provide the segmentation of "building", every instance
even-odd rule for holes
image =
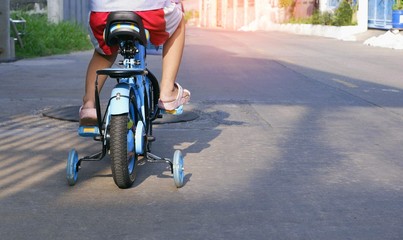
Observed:
[[[199,25],[205,27],[215,27],[236,30],[242,29],[265,30],[270,29],[274,25],[285,22],[290,16],[291,12],[300,16],[310,16],[315,8],[322,12],[327,11],[334,11],[342,0],[292,0],[295,7],[291,10],[284,7],[280,7],[281,3],[288,0],[199,0]],[[358,25],[356,27],[358,32],[370,28],[387,29],[391,29],[392,10],[393,0],[357,0],[357,12],[356,16]]]

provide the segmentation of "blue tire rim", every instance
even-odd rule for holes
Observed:
[[[75,184],[77,180],[78,176],[77,168],[78,160],[78,154],[76,150],[74,149],[72,149],[69,153],[68,159],[67,162],[67,169],[66,167],[67,175],[67,180],[69,184],[71,186]]]

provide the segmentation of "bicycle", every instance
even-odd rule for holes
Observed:
[[[152,134],[152,122],[166,113],[175,114],[181,114],[183,110],[182,106],[170,113],[158,108],[159,90],[159,85],[156,78],[147,67],[146,60],[147,45],[150,49],[151,44],[148,40],[148,32],[143,26],[141,18],[133,12],[111,12],[108,18],[104,36],[106,43],[111,46],[118,44],[120,55],[124,58],[119,63],[124,68],[109,68],[98,70],[95,86],[97,121],[97,126],[80,126],[77,133],[83,137],[93,137],[94,140],[102,143],[102,151],[79,159],[78,153],[74,148],[70,150],[67,161],[66,171],[68,184],[72,186],[76,184],[82,161],[98,161],[103,159],[108,152],[111,159],[111,168],[114,181],[117,186],[124,189],[132,186],[136,176],[136,167],[139,155],[143,155],[148,162],[163,162],[169,164],[176,187],[181,188],[184,183],[184,160],[181,150],[176,150],[172,159],[159,157],[151,153],[151,144],[155,139]],[[98,75],[105,75],[117,80],[117,84],[113,87],[103,118],[101,114],[101,105],[98,90]]]

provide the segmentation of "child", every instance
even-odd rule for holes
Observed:
[[[91,11],[89,20],[90,28],[90,36],[95,48],[92,58],[89,63],[86,76],[85,91],[82,105],[79,112],[80,124],[89,126],[97,124],[97,118],[95,106],[95,88],[96,70],[110,67],[116,61],[118,46],[108,47],[103,38],[103,34],[109,12],[116,11],[134,11],[142,18],[144,27],[150,32],[150,40],[155,46],[163,44],[162,75],[160,86],[160,97],[158,105],[161,109],[173,110],[188,102],[190,98],[190,92],[175,82],[181,61],[184,46],[185,34],[185,26],[182,7],[181,3],[168,0],[90,0],[90,9]],[[98,76],[99,91],[101,90],[107,76],[102,75]]]

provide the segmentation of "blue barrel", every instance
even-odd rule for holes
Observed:
[[[393,10],[392,13],[392,27],[396,29],[403,29],[403,10]]]

